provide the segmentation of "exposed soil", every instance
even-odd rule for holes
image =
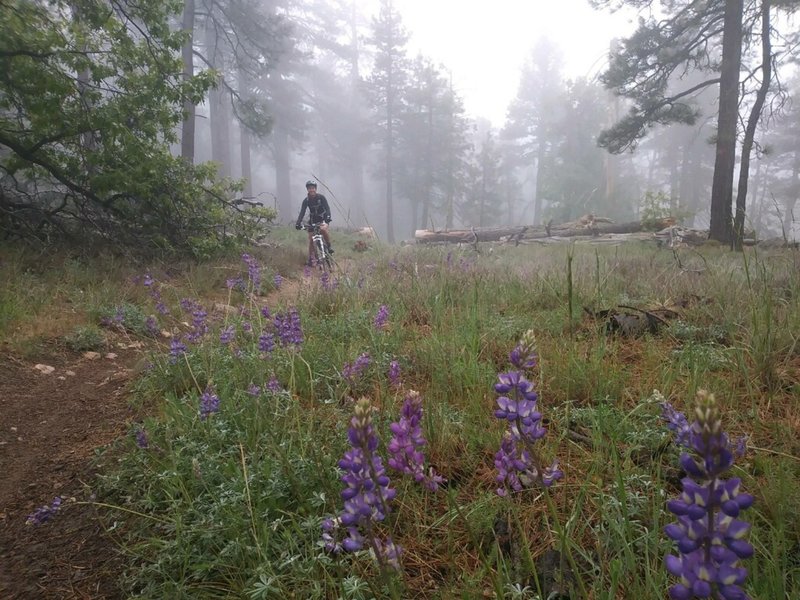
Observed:
[[[99,520],[91,487],[94,476],[93,459],[97,450],[130,433],[132,423],[138,416],[129,405],[129,386],[134,379],[136,366],[142,359],[143,349],[129,339],[118,339],[96,357],[69,351],[56,344],[34,360],[23,360],[0,348],[0,600],[57,599],[115,599],[121,597],[118,585],[119,574],[124,565],[113,539],[106,534]],[[283,285],[259,303],[270,305],[293,300],[315,279],[299,277],[284,280]],[[48,521],[40,525],[26,524],[27,517],[38,508],[52,503],[56,495],[64,499],[61,507]]]
[[[53,346],[47,355],[32,361],[20,359],[0,351],[0,526],[0,599],[98,599],[118,597],[116,582],[121,564],[113,542],[105,535],[91,503],[92,459],[96,449],[107,445],[128,432],[134,415],[128,403],[128,386],[133,376],[133,369],[140,357],[140,350],[120,341],[94,359]],[[57,495],[64,499],[61,507],[48,522],[38,525],[26,525],[26,517],[39,507],[51,504]],[[37,369],[37,364],[55,368],[50,374]]]

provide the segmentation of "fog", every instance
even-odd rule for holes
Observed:
[[[670,112],[676,101],[629,139],[613,154],[598,145],[601,135],[637,107],[633,84],[609,84],[610,50],[621,48],[641,23],[658,14],[658,5],[638,11],[621,2],[574,0],[521,2],[496,0],[489,5],[448,0],[264,0],[252,3],[254,14],[238,22],[224,22],[230,15],[220,10],[211,29],[198,3],[194,24],[194,73],[213,65],[222,74],[222,85],[195,110],[194,161],[215,160],[221,174],[247,178],[246,195],[278,210],[278,223],[287,224],[297,219],[307,180],[316,180],[331,204],[335,228],[373,227],[381,238],[393,243],[412,238],[416,230],[567,222],[589,213],[620,221],[670,215],[686,226],[708,228],[716,150],[719,85],[707,85],[719,69],[721,39],[709,38],[702,57],[673,71],[661,92],[676,94],[685,113]],[[749,168],[745,224],[761,237],[798,235],[794,210],[800,187],[800,135],[800,103],[792,101],[800,82],[793,70],[797,26],[791,15],[775,12],[774,62],[777,70],[756,128]],[[737,143],[739,150],[760,81],[759,26],[756,14],[745,19]],[[658,60],[666,60],[673,48],[661,48]],[[736,183],[726,202],[735,205]],[[699,88],[685,97],[682,91],[696,84]]]

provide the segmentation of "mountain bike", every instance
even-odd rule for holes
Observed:
[[[302,229],[312,232],[312,242],[316,256],[316,264],[320,270],[329,272],[333,270],[333,260],[325,243],[320,227],[320,223],[309,223],[303,225]]]

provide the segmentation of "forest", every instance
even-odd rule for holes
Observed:
[[[532,34],[503,119],[473,113],[462,72],[419,51],[406,20],[413,0],[0,0],[0,555],[0,599],[302,599],[796,600],[800,595],[800,261],[797,199],[800,194],[800,0],[585,0],[591,15],[628,15],[628,30],[611,33],[598,66],[578,77],[566,57],[583,40]],[[481,27],[459,31],[500,65],[512,57],[496,53]],[[324,194],[331,210],[301,225],[298,211],[315,197]],[[545,23],[555,2],[526,6]],[[447,28],[459,30],[462,5],[455,2]],[[485,32],[499,24],[487,5]]]
[[[468,115],[446,66],[408,50],[409,34],[393,2],[364,3],[330,0],[273,0],[97,2],[7,2],[3,4],[0,166],[2,186],[0,227],[5,236],[45,242],[58,237],[80,239],[85,234],[138,247],[206,253],[235,239],[253,239],[268,221],[291,222],[308,178],[322,182],[334,204],[336,224],[350,228],[371,227],[390,243],[411,238],[415,230],[567,222],[589,213],[621,221],[670,215],[726,244],[753,231],[761,238],[796,236],[794,212],[800,186],[796,2],[695,2],[593,1],[597,10],[639,9],[639,25],[629,37],[611,39],[607,67],[595,78],[567,78],[562,69],[563,42],[533,40],[504,123],[495,126],[479,115]]]

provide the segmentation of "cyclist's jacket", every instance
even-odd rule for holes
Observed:
[[[331,215],[329,205],[325,196],[321,194],[316,194],[312,200],[307,195],[303,200],[301,210],[296,223],[299,225],[302,221],[306,211],[308,208],[309,214],[309,219],[312,224],[331,221]]]

